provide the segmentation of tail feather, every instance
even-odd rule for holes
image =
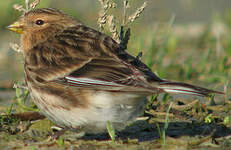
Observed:
[[[223,94],[225,93],[221,92],[200,87],[192,85],[185,83],[177,82],[167,81],[164,81],[160,82],[160,83],[158,88],[162,89],[164,92],[171,93],[187,94],[192,95],[203,96],[208,97],[210,94],[214,93],[215,94]]]

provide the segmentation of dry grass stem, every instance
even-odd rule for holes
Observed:
[[[29,9],[29,0],[25,0],[25,5],[27,12]]]
[[[107,13],[110,8],[115,8],[116,6],[116,4],[115,3],[110,1],[111,0],[98,0],[100,3],[102,8],[101,9],[99,13],[99,17],[97,22],[100,29],[101,30],[103,30],[106,24],[108,15]]]
[[[30,9],[34,9],[40,2],[40,0],[37,0],[33,1],[30,5]]]
[[[14,89],[18,88],[28,90],[28,87],[26,86],[15,83],[13,86]]]
[[[14,9],[20,12],[26,12],[26,10],[23,6],[18,4],[14,4],[13,7]]]
[[[30,4],[29,0],[25,0],[25,9],[22,5],[18,4],[14,4],[13,7],[15,10],[25,13],[32,9],[34,9],[40,2],[40,0],[35,0],[31,3]]]
[[[18,52],[22,52],[21,48],[18,44],[14,43],[10,43],[10,47],[15,51]]]
[[[224,98],[225,102],[225,104],[228,100],[228,91],[229,79],[224,86],[225,100]]]
[[[128,0],[124,0],[124,5],[123,3],[124,7],[124,12],[123,23],[123,27],[125,25],[127,17],[127,9],[131,7],[130,6]]]
[[[108,18],[109,29],[112,34],[114,40],[115,40],[119,43],[120,42],[119,37],[119,36],[115,23],[115,17],[113,15],[109,15]]]
[[[146,7],[147,6],[147,2],[148,1],[144,2],[142,6],[136,10],[136,12],[130,16],[129,15],[128,22],[126,24],[133,22],[139,17]]]
[[[105,11],[103,10],[102,10],[99,12],[98,25],[101,31],[102,30],[103,30],[105,26],[106,22],[107,15]]]

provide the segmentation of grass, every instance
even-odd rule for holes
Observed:
[[[115,129],[114,128],[110,121],[107,121],[106,125],[108,132],[109,135],[112,141],[114,142],[116,137]]]
[[[162,132],[162,136],[161,136],[163,144],[162,142],[162,148],[165,149],[166,147],[166,131],[169,125],[169,113],[173,103],[171,102],[168,108],[165,120],[164,130],[163,128]]]

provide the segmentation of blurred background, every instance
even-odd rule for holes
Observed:
[[[200,85],[210,88],[221,90],[230,88],[228,82],[231,78],[231,36],[230,32],[231,24],[231,1],[223,0],[149,0],[146,8],[139,18],[135,22],[128,26],[131,28],[131,38],[128,47],[128,51],[135,56],[142,51],[143,55],[142,60],[155,72],[163,78],[174,80],[184,81],[195,84],[200,83]],[[9,43],[19,43],[19,35],[8,31],[5,27],[17,19],[22,14],[12,8],[13,4],[20,4],[24,5],[24,0],[11,0],[9,1],[0,1],[0,7],[1,11],[0,16],[0,90],[5,91],[12,88],[13,83],[17,81],[23,81],[23,58],[21,53],[18,53],[10,48]],[[67,13],[72,15],[91,27],[98,29],[97,25],[98,13],[101,8],[100,3],[96,0],[41,0],[39,7],[51,7],[60,9]],[[118,20],[117,27],[122,23],[123,0],[114,1],[118,6],[109,12],[115,15]],[[133,13],[143,4],[144,0],[130,0],[130,7],[128,11],[128,16]],[[4,99],[10,95],[0,94],[0,100]]]

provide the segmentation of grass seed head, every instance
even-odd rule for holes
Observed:
[[[119,44],[119,36],[115,23],[115,17],[113,15],[109,15],[111,16],[108,16],[108,19],[109,29],[112,34],[114,40],[116,40]]]
[[[129,23],[134,22],[138,17],[139,19],[139,17],[142,13],[146,7],[147,6],[147,2],[144,2],[142,6],[136,10],[136,12],[130,16],[129,15],[128,22]]]

